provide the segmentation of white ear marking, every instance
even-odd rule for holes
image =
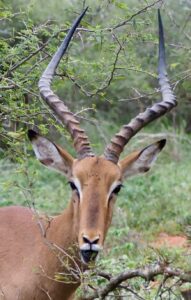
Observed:
[[[30,141],[31,139],[33,149],[37,158],[41,163],[49,168],[55,169],[56,170],[62,173],[67,177],[71,176],[71,172],[72,172],[71,168],[72,162],[72,157],[63,150],[60,154],[60,147],[56,148],[58,147],[53,143],[47,139],[39,135],[35,132],[31,130],[30,129],[29,136]]]
[[[164,146],[165,146],[166,140],[162,140],[148,146],[139,152],[140,153],[136,152],[135,151],[134,158],[129,161],[125,159],[120,162],[119,164],[121,168],[123,173],[123,177],[129,177],[140,173],[144,173],[148,171],[150,171],[149,170],[156,160],[158,155]]]

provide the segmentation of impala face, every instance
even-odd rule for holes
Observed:
[[[73,172],[70,183],[73,193],[72,199],[74,203],[74,208],[78,217],[78,226],[79,230],[78,235],[78,241],[82,259],[86,263],[96,258],[98,252],[102,249],[108,227],[110,226],[113,210],[113,206],[116,200],[116,196],[120,190],[122,183],[120,167],[100,157],[90,157],[74,163]]]
[[[83,262],[87,263],[95,259],[100,250],[102,249],[107,231],[111,223],[113,208],[117,195],[121,189],[124,178],[128,177],[132,175],[148,171],[155,160],[158,154],[165,145],[165,140],[154,143],[140,151],[133,152],[117,164],[105,159],[104,157],[99,157],[95,156],[82,159],[74,159],[63,149],[59,146],[57,146],[44,137],[40,136],[35,132],[30,129],[29,137],[32,142],[33,148],[38,159],[46,166],[57,170],[63,173],[68,179],[72,192],[71,200],[73,209],[73,225],[79,247],[81,257]]]

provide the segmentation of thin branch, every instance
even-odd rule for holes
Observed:
[[[130,101],[128,102],[138,100],[145,98],[147,98],[154,95],[158,94],[160,90],[159,89],[155,89],[155,91],[150,93],[143,93],[138,96],[129,98],[125,98],[123,99],[124,98],[117,100],[120,102]]]
[[[77,82],[75,78],[67,73],[63,74],[56,74],[63,77],[64,76],[70,79],[82,92],[83,93],[88,97],[92,97],[102,92],[107,88],[109,87],[113,79],[115,72],[117,68],[116,66],[119,58],[120,53],[123,48],[123,46],[119,41],[115,35],[113,33],[113,36],[117,42],[119,46],[116,52],[115,57],[113,62],[111,71],[107,78],[105,80],[101,85],[100,88],[99,86],[95,92],[90,92],[85,90],[82,85],[81,85]]]
[[[49,42],[49,40],[46,42],[40,47],[31,53],[26,57],[11,67],[7,72],[7,74],[8,74],[16,69],[32,58],[34,56],[40,52],[41,50],[42,52],[42,49],[46,47],[46,46]]]
[[[15,84],[11,84],[13,85],[1,86],[0,87],[1,92],[2,91],[15,89],[19,87]]]
[[[152,3],[153,4],[148,5],[142,9],[138,11],[132,15],[131,16],[131,17],[124,21],[116,25],[112,28],[113,30],[125,25],[131,21],[132,21],[132,19],[141,14],[145,12],[152,7],[159,3],[161,3],[164,1],[162,0],[158,0]]]
[[[49,43],[52,39],[58,36],[58,34],[63,30],[60,30],[58,31],[51,36],[48,40],[37,49],[29,54],[29,55],[18,62],[11,67],[6,73],[7,74],[9,74],[16,69],[25,63],[29,60],[34,56],[44,49]]]

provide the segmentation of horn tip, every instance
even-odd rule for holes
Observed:
[[[160,150],[162,150],[166,144],[166,139],[161,139],[163,140],[158,141],[158,143]]]

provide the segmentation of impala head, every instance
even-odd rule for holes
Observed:
[[[39,84],[40,93],[42,97],[66,126],[73,140],[77,155],[76,159],[59,146],[55,144],[31,130],[29,130],[29,137],[31,141],[36,155],[40,162],[50,168],[55,169],[63,173],[68,179],[72,192],[72,198],[74,225],[76,234],[82,259],[85,263],[95,259],[99,251],[103,246],[107,230],[111,222],[114,204],[117,196],[122,186],[124,179],[136,174],[147,172],[155,161],[158,154],[164,146],[166,141],[162,140],[152,144],[141,150],[133,152],[123,159],[119,160],[120,155],[128,141],[143,127],[150,122],[164,114],[176,105],[176,101],[169,84],[166,71],[164,45],[163,31],[160,13],[158,14],[159,20],[159,84],[161,88],[162,100],[134,118],[117,133],[106,148],[102,156],[96,156],[92,150],[86,134],[80,127],[78,121],[61,100],[52,91],[50,86],[53,76],[61,58],[65,52],[76,28],[87,10],[85,10],[74,23],[63,42],[53,57],[48,66],[42,75]]]

